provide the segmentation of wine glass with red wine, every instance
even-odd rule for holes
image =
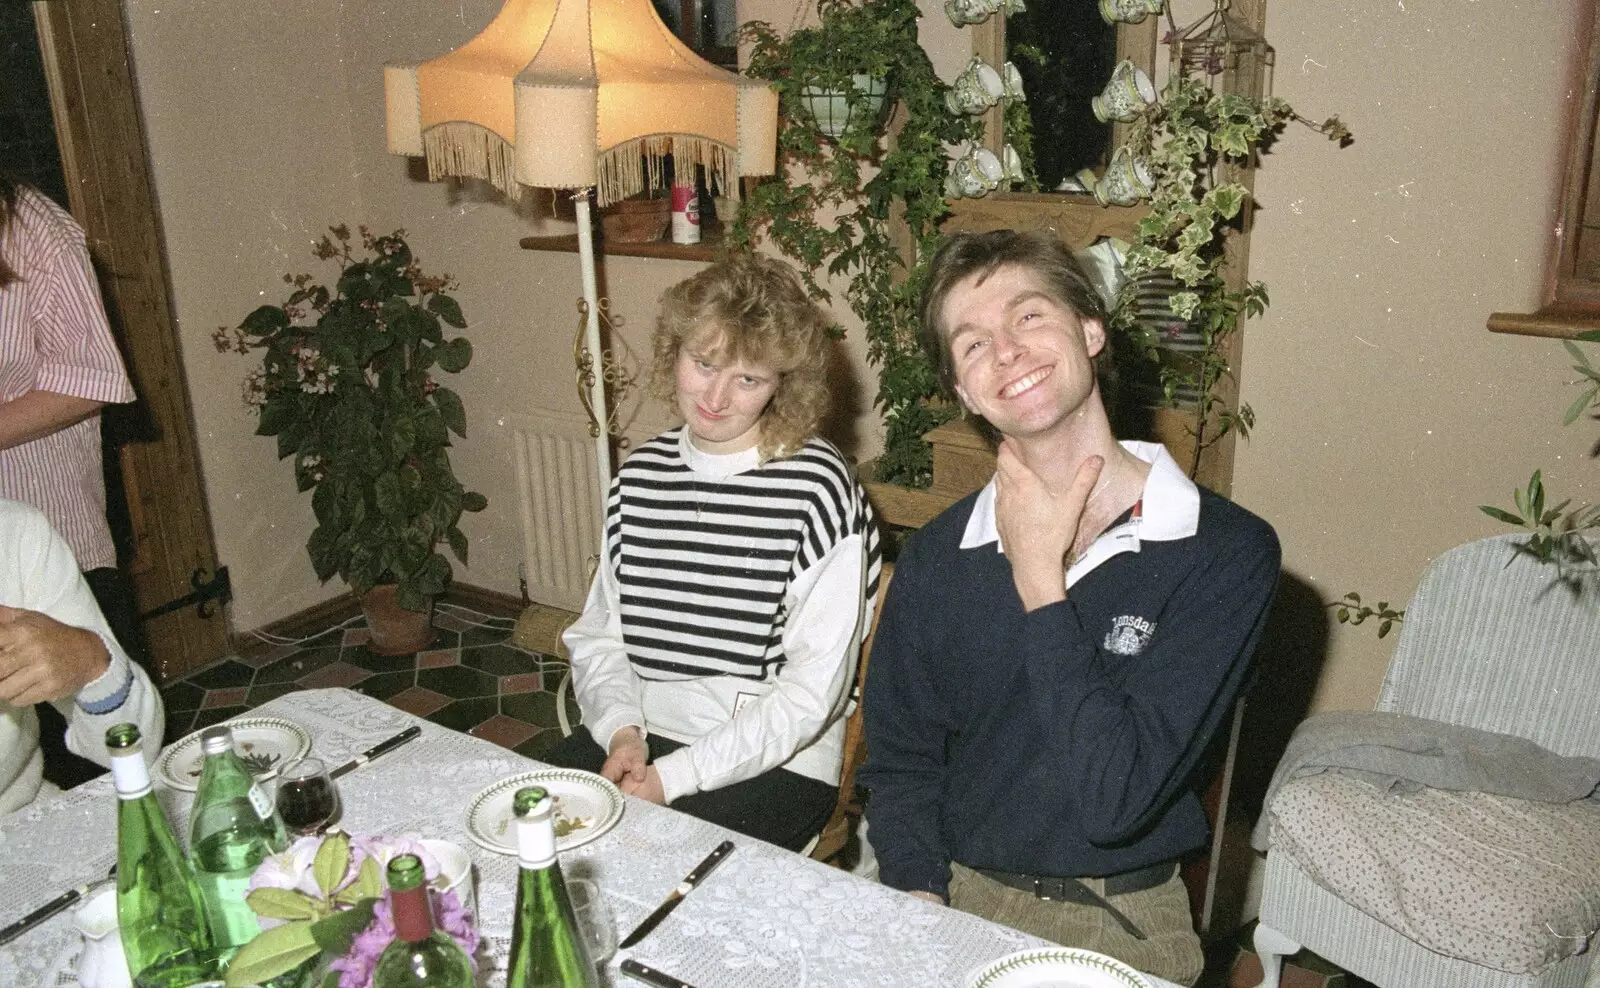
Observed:
[[[276,807],[286,827],[298,837],[318,834],[338,818],[341,806],[338,791],[323,762],[316,757],[306,757],[285,768],[279,776],[276,798]]]

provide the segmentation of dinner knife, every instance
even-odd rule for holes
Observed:
[[[622,961],[620,967],[621,971],[635,979],[659,988],[695,988],[688,983],[630,958]]]
[[[659,925],[685,897],[693,889],[729,854],[734,850],[735,845],[730,839],[718,845],[705,859],[701,861],[652,913],[645,918],[620,944],[620,948],[629,948],[636,944]]]
[[[337,779],[376,758],[420,736],[421,730],[420,725],[413,725],[372,747],[355,758],[332,770],[329,774],[331,779]]]
[[[98,885],[99,881],[82,884],[69,890],[18,920],[0,929],[0,945],[8,944],[31,929],[70,907],[85,895],[92,886]],[[108,877],[114,877],[117,867],[112,864]]]

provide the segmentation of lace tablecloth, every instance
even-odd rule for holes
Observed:
[[[600,884],[622,933],[631,929],[722,839],[733,837],[738,850],[648,938],[612,961],[611,981],[617,984],[616,961],[629,955],[702,988],[855,988],[859,986],[962,986],[973,969],[1004,954],[1042,944],[1033,937],[915,898],[661,806],[630,798],[620,822],[600,838],[561,855],[564,874],[592,878]],[[345,807],[342,826],[352,833],[408,834],[452,840],[473,853],[484,945],[479,982],[487,988],[503,986],[516,886],[516,860],[480,849],[464,833],[464,808],[475,793],[496,780],[540,765],[484,740],[435,725],[348,689],[293,692],[252,711],[251,716],[281,716],[304,726],[314,736],[313,754],[336,766],[409,725],[421,724],[421,738],[339,780]],[[107,776],[56,797],[45,799],[0,821],[0,926],[81,882],[103,877],[115,859],[115,799]],[[27,988],[75,985],[73,964],[81,942],[66,911],[0,950],[0,985]],[[185,822],[193,794],[158,788],[171,820]]]

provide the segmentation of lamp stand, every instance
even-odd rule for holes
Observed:
[[[590,189],[585,188],[575,193],[575,209],[578,232],[578,246],[585,311],[584,343],[589,358],[587,368],[579,364],[580,383],[587,385],[589,395],[590,431],[594,441],[600,497],[600,532],[605,531],[605,502],[609,494],[612,472],[611,465],[609,417],[607,412],[605,378],[601,365],[604,355],[600,334],[600,303],[598,295],[590,209]]]

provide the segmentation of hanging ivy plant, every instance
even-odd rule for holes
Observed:
[[[1343,145],[1351,136],[1337,116],[1317,125],[1299,116],[1288,102],[1279,98],[1256,100],[1242,95],[1214,92],[1200,80],[1175,74],[1156,105],[1130,125],[1129,148],[1149,163],[1154,185],[1149,207],[1125,260],[1126,282],[1113,314],[1113,325],[1159,366],[1162,389],[1171,405],[1180,391],[1199,394],[1199,405],[1191,431],[1195,442],[1190,473],[1196,472],[1202,452],[1233,430],[1247,436],[1255,417],[1247,402],[1230,409],[1223,393],[1233,374],[1228,360],[1229,342],[1245,319],[1261,315],[1269,303],[1266,286],[1258,280],[1230,290],[1224,275],[1227,232],[1238,224],[1251,193],[1228,175],[1231,168],[1243,168],[1292,121],[1300,121]],[[1142,276],[1165,271],[1183,287],[1168,300],[1173,313],[1200,335],[1203,345],[1197,357],[1180,361],[1162,350],[1153,330],[1137,322],[1135,298]]]
[[[758,232],[799,265],[813,295],[826,303],[831,295],[817,280],[817,272],[848,279],[844,298],[864,324],[868,359],[878,368],[879,384],[875,402],[885,421],[885,449],[877,461],[876,480],[925,487],[931,479],[931,452],[922,435],[955,413],[932,399],[938,392],[937,375],[919,347],[916,308],[925,268],[938,244],[938,226],[950,209],[942,190],[948,167],[944,146],[978,138],[982,124],[975,118],[951,116],[944,104],[945,89],[917,40],[918,9],[913,0],[818,0],[819,24],[781,36],[763,21],[746,24],[741,33],[752,45],[747,74],[772,82],[780,97],[777,172],[750,193],[729,236],[731,247],[747,247]],[[825,136],[803,97],[805,89],[829,89],[844,95],[852,111],[844,131],[836,139]],[[888,105],[904,104],[904,122],[891,141],[853,77],[864,75],[888,82]],[[898,211],[911,231],[909,249],[904,256],[891,235],[888,220]]]

